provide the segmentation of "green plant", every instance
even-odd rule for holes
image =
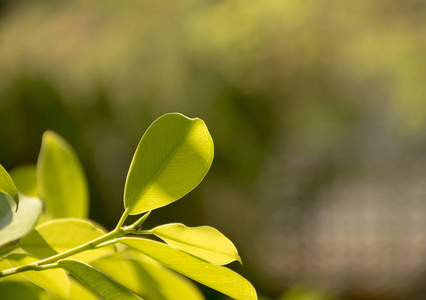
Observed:
[[[173,270],[235,299],[257,299],[255,289],[247,280],[231,270],[222,266],[236,260],[242,262],[233,243],[217,230],[207,226],[189,228],[181,224],[167,224],[148,230],[143,228],[143,223],[154,209],[167,205],[179,199],[196,187],[207,173],[213,160],[213,141],[203,121],[197,118],[190,119],[180,114],[174,113],[164,115],[151,124],[143,136],[134,155],[127,177],[124,195],[124,212],[115,229],[108,233],[92,221],[85,219],[88,215],[88,192],[83,170],[73,149],[66,141],[50,130],[44,134],[37,166],[24,167],[11,171],[11,176],[0,165],[0,271],[0,294],[7,299],[115,299],[203,299],[202,294],[191,281],[169,270]],[[127,216],[145,214],[131,225],[124,226]],[[166,243],[139,237],[138,235],[155,235]]]

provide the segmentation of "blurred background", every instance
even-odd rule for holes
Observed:
[[[213,225],[234,241],[244,262],[243,267],[235,263],[229,265],[253,283],[262,299],[303,300],[341,299],[425,299],[426,281],[426,2],[418,0],[395,1],[233,0],[136,1],[88,0],[50,1],[0,0],[0,163],[9,170],[22,164],[36,164],[43,131],[52,129],[67,139],[75,148],[83,163],[91,189],[91,218],[112,229],[123,212],[122,196],[127,171],[138,142],[148,125],[165,112],[180,112],[190,117],[200,117],[206,122],[215,143],[215,157],[211,170],[199,187],[184,198],[151,214],[148,226],[171,222],[182,222],[189,226]],[[218,293],[203,289],[209,299],[222,299]]]

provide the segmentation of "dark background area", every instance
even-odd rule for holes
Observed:
[[[189,226],[210,225],[219,229],[235,243],[244,262],[243,267],[234,263],[230,266],[250,280],[264,299],[306,300],[317,299],[424,299],[426,281],[426,1],[315,1],[311,0],[179,1],[7,1],[0,2],[0,162],[8,171],[22,164],[36,164],[42,133],[48,129],[56,131],[74,146],[83,163],[89,182],[91,198],[90,217],[111,229],[123,212],[122,198],[126,174],[137,143],[150,123],[166,112],[180,112],[190,117],[200,117],[207,123],[215,144],[215,157],[211,170],[199,187],[184,198],[151,214],[147,226],[170,222],[182,222]],[[220,296],[212,292],[212,299]]]

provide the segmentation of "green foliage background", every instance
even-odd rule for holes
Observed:
[[[186,197],[149,217],[152,224],[178,221],[189,225],[209,224],[221,230],[236,244],[245,263],[243,267],[233,266],[255,285],[260,293],[274,297],[297,282],[281,275],[287,271],[273,269],[276,257],[270,254],[274,247],[275,230],[285,216],[272,213],[287,202],[296,201],[303,209],[309,209],[321,190],[340,178],[351,180],[371,171],[380,173],[398,169],[404,174],[411,174],[411,166],[425,166],[426,134],[426,4],[422,1],[360,1],[354,2],[305,0],[233,1],[81,1],[3,1],[0,6],[0,162],[9,170],[19,165],[36,161],[43,131],[51,128],[67,139],[76,149],[88,176],[91,198],[91,218],[109,227],[115,225],[122,211],[122,196],[126,174],[137,142],[147,126],[160,115],[175,110],[191,117],[198,116],[206,122],[215,143],[215,159],[210,172],[200,186]]]

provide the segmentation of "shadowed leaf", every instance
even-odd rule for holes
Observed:
[[[73,260],[60,260],[58,263],[59,266],[67,271],[71,274],[80,282],[85,286],[93,291],[97,295],[102,299],[107,300],[118,300],[122,299],[127,300],[136,300],[141,298],[136,295],[129,290],[125,287],[117,282],[98,270],[89,265]]]
[[[19,210],[16,211],[16,204],[10,196],[2,193],[0,193],[0,246],[2,246],[19,239],[26,235],[34,228],[41,213],[42,207],[40,200],[21,195],[21,201]]]
[[[16,204],[16,209],[18,208],[19,202],[19,198],[17,189],[11,177],[8,173],[3,167],[4,166],[0,165],[0,192],[3,193],[10,195],[15,202]]]

